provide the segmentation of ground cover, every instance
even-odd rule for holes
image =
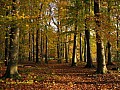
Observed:
[[[64,64],[56,64],[56,60],[49,62],[49,64],[43,64],[43,65],[31,63],[32,62],[28,62],[20,64],[19,65],[19,72],[21,76],[21,78],[14,80],[16,79],[10,79],[0,80],[0,90],[120,90],[120,72],[117,70],[111,70],[112,66],[108,66],[109,71],[110,71],[109,73],[104,75],[95,73],[96,69],[94,68],[90,69],[86,68],[84,68],[85,64],[83,63],[79,63],[77,67],[70,67],[70,66],[69,62],[68,64],[62,63]],[[0,68],[0,76],[1,76],[5,73],[6,67],[2,65]]]

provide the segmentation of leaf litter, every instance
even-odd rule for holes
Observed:
[[[47,65],[32,64],[30,62],[30,66],[29,64],[25,65],[25,64],[21,67],[17,68],[19,69],[19,72],[22,78],[17,80],[12,79],[0,80],[0,90],[36,90],[119,90],[120,88],[120,73],[114,71],[113,73],[103,74],[95,74],[95,68],[90,69],[88,68],[84,68],[84,64],[81,64],[76,67],[71,67],[70,64],[59,64],[51,63]],[[2,66],[0,69],[1,69],[0,76],[1,76],[5,73],[6,67]]]

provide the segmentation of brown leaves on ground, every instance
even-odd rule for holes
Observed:
[[[36,65],[33,63],[34,64],[29,63],[31,64],[25,64],[19,65],[19,72],[21,76],[21,78],[17,80],[9,79],[4,80],[0,80],[0,90],[119,90],[120,88],[120,73],[116,71],[115,71],[111,73],[102,75],[103,74],[95,74],[96,69],[95,68],[93,69],[84,68],[84,64],[81,64],[76,67],[70,67],[70,64],[51,64],[53,63],[46,65]],[[1,67],[0,70],[0,76],[2,76],[5,72],[6,67]]]

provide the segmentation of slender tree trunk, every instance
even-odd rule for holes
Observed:
[[[58,58],[57,62],[60,63],[61,63],[60,56],[60,43],[59,38],[58,36],[57,48],[57,60]]]
[[[87,47],[87,63],[85,67],[90,68],[94,67],[92,61],[91,53],[90,42],[90,31],[89,29],[88,31],[89,27],[87,27],[87,20],[89,20],[89,17],[86,17],[85,20],[85,35]],[[85,14],[90,14],[90,2],[85,2]]]
[[[86,60],[87,58],[86,59],[87,55],[87,46],[86,41],[87,43],[85,36],[84,39],[84,62],[88,61]]]
[[[80,61],[83,61],[82,54],[82,34],[80,32]]]
[[[111,45],[109,39],[107,43],[108,56],[108,60],[107,65],[113,65],[111,58]],[[108,19],[108,23],[110,23],[110,0],[108,0],[108,16],[109,14]],[[110,32],[109,33],[110,35]]]
[[[42,30],[40,32],[40,59],[43,60],[43,41]],[[41,62],[41,61],[40,60],[40,62]]]
[[[39,36],[39,29],[37,29],[36,34],[36,63],[40,62],[39,61],[39,57],[38,59],[39,53],[39,42],[38,44]]]
[[[34,50],[35,52],[34,47],[35,46],[34,43],[35,43],[34,36],[34,32],[33,30],[32,37],[32,61],[34,61],[35,57],[35,55]]]
[[[107,72],[107,70],[105,60],[104,48],[103,41],[102,42],[101,37],[99,33],[100,31],[99,32],[98,28],[96,28],[96,39],[97,53],[97,73],[102,74],[108,73]],[[100,4],[99,0],[94,0],[94,12],[96,19],[96,23],[97,27],[100,27],[99,14],[99,2]]]
[[[65,58],[67,64],[68,62],[68,35],[66,33],[65,42]],[[66,30],[67,32],[67,28],[66,26]]]
[[[9,52],[9,31],[7,26],[6,29],[7,27],[5,38],[5,66],[9,65],[8,64]],[[9,12],[8,10],[6,13],[6,16],[8,16]]]
[[[70,53],[70,47],[71,37],[71,33],[68,39],[68,60],[71,60]]]
[[[87,45],[87,63],[85,67],[91,68],[94,67],[92,61],[91,52],[90,47],[90,43],[89,38],[90,40],[90,34],[89,30],[85,30],[85,33]]]
[[[76,20],[75,26],[74,39],[73,49],[72,60],[72,65],[70,66],[77,66],[77,56],[76,58],[77,51],[76,53],[77,49],[77,22]],[[77,16],[76,15],[76,17],[77,17]]]
[[[40,33],[40,29],[37,28],[36,35],[36,63],[40,62],[39,59],[39,51],[40,53],[39,49],[39,45]],[[40,19],[42,16],[41,12],[42,10],[43,4],[41,3],[40,7],[39,11],[40,9],[40,15],[41,13]],[[39,24],[36,25],[39,27]],[[37,19],[38,21],[40,20],[38,19]],[[42,34],[41,33],[41,35],[42,35]],[[41,38],[42,38],[42,37],[41,36]],[[42,53],[42,50],[41,51]]]
[[[46,34],[46,43],[45,56],[45,63],[48,64],[48,38]]]
[[[108,49],[108,61],[107,65],[113,65],[112,61],[111,60],[111,45],[109,41],[108,41],[107,45]]]
[[[86,21],[85,19],[85,34],[87,47],[87,63],[85,67],[90,68],[94,67],[92,61],[91,53],[90,44],[90,40],[89,42],[90,38],[90,32],[91,31],[87,30],[87,26]]]
[[[57,56],[58,60],[56,61],[59,63],[63,63],[61,61],[61,57],[60,48],[61,50],[60,43],[60,25],[58,23],[58,32],[57,30],[58,35],[57,48]]]
[[[77,66],[77,35],[78,21],[78,10],[76,8],[75,15],[75,21],[74,26],[75,24],[74,31],[74,41],[73,48],[72,61],[72,65],[70,66]],[[78,1],[76,1],[75,4],[76,7],[78,7]]]
[[[119,61],[119,50],[118,52],[119,44],[119,21],[118,20],[119,16],[117,14],[117,61]]]
[[[31,31],[29,31],[29,55],[28,60],[31,61]]]
[[[7,29],[5,39],[5,66],[9,65],[8,64],[9,54],[9,31]]]
[[[42,58],[45,59],[45,38],[43,33],[42,44],[42,51],[43,49],[42,54]]]

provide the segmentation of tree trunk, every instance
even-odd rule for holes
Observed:
[[[92,61],[91,52],[90,47],[90,43],[89,38],[90,40],[90,34],[89,30],[85,30],[85,33],[87,45],[87,63],[85,67],[91,68],[94,67]]]
[[[68,62],[68,35],[66,33],[65,42],[65,58],[67,64]],[[67,28],[66,26],[66,30],[67,32]]]
[[[71,37],[71,33],[68,39],[68,60],[70,60],[71,59],[70,54],[70,47]]]
[[[29,55],[28,60],[31,61],[31,31],[29,31]],[[30,30],[30,29],[29,28],[29,30]]]
[[[108,56],[108,60],[107,65],[113,65],[111,58],[111,45],[109,39],[107,43]],[[110,23],[110,0],[108,0],[108,23]],[[110,32],[109,33],[110,35]]]
[[[46,43],[45,56],[45,63],[48,64],[48,38],[46,34]]]
[[[77,66],[76,64],[77,62],[77,58],[76,60],[77,56],[76,58],[77,51],[76,53],[77,49],[77,23],[75,23],[75,27],[74,38],[73,50],[72,59],[72,65],[70,66]]]
[[[86,59],[87,55],[87,46],[86,41],[87,43],[85,36],[84,39],[84,62],[88,61],[86,60],[87,58]]]
[[[9,60],[6,72],[4,77],[7,78],[14,78],[18,76],[18,64],[17,66],[18,62],[18,57],[19,53],[18,55],[19,51],[19,27],[18,29],[16,24],[12,24],[10,34],[10,47],[9,56]]]
[[[42,30],[40,30],[40,57],[41,61],[39,62],[42,62],[43,58],[43,41]]]
[[[83,61],[82,54],[82,34],[80,32],[80,61]]]
[[[59,38],[58,36],[57,48],[57,62],[60,63],[61,63],[60,56],[60,43]]]
[[[10,44],[9,51],[10,49],[9,54],[9,60],[6,72],[4,76],[2,77],[5,78],[17,78],[19,76],[18,71],[18,57],[19,53],[18,55],[19,51],[19,29],[17,25],[18,25],[15,20],[12,20],[11,28],[10,35]],[[13,0],[12,3],[12,16],[13,16],[17,13],[14,11],[18,11],[18,6],[16,5],[18,1],[19,3],[19,0]]]
[[[9,31],[7,29],[5,39],[5,66],[9,65],[8,64],[9,54],[9,38],[8,40],[9,36]]]
[[[7,27],[5,38],[5,61],[4,62],[6,67],[8,64],[9,52],[9,31],[7,26],[6,29]],[[6,11],[6,16],[8,16],[9,12],[10,11]]]
[[[61,50],[60,43],[60,25],[58,23],[57,29],[58,27],[58,32],[57,30],[58,35],[57,48],[57,60],[58,58],[57,62],[59,63],[63,63],[61,61],[61,57],[60,48]]]
[[[34,36],[34,30],[32,33],[32,61],[34,61],[35,57],[35,55],[34,50],[35,52],[34,47],[35,46],[34,43],[35,43]]]
[[[111,58],[111,45],[109,41],[108,41],[107,45],[108,49],[108,61],[107,65],[113,65]]]
[[[118,52],[119,46],[119,23],[118,18],[119,20],[119,15],[117,15],[117,61],[119,61],[119,50]]]
[[[99,14],[99,0],[94,0],[94,12],[96,19],[96,24],[97,26],[95,30],[96,32],[96,39],[97,53],[97,73],[99,74],[103,74],[107,73],[107,70],[105,61],[105,57],[104,48],[103,41],[101,40],[101,36],[99,34],[100,32],[97,27],[100,27]]]
[[[36,63],[40,62],[39,61],[39,57],[38,59],[39,53],[39,42],[38,44],[39,36],[39,29],[37,29],[36,34]]]
[[[87,58],[86,56],[87,60],[87,63],[85,67],[90,68],[94,67],[92,61],[91,53],[90,42],[90,31],[88,26],[87,25],[87,18],[89,21],[89,17],[86,16],[85,21],[85,35],[87,47],[87,56],[86,54]],[[86,0],[85,5],[85,14],[90,14],[90,2],[89,1],[87,2]]]
[[[87,63],[85,67],[90,68],[94,67],[93,63],[92,62],[91,52],[90,45],[90,40],[89,42],[90,38],[90,32],[91,31],[87,30],[87,26],[86,21],[85,19],[85,34],[87,47]]]
[[[39,44],[40,34],[40,30],[41,29],[37,28],[36,35],[36,63],[37,63],[41,62],[39,60],[39,52],[41,55],[42,51],[42,47],[41,49],[41,54],[39,50]],[[40,7],[39,11],[40,9],[40,15],[41,13],[40,19],[42,16],[41,12],[42,10],[43,4],[41,3]],[[36,25],[39,27],[39,24]],[[42,32],[41,30],[41,34],[42,35]],[[38,19],[37,19],[38,21],[40,20]],[[41,36],[41,38],[43,37]],[[40,45],[42,46],[42,44]]]

